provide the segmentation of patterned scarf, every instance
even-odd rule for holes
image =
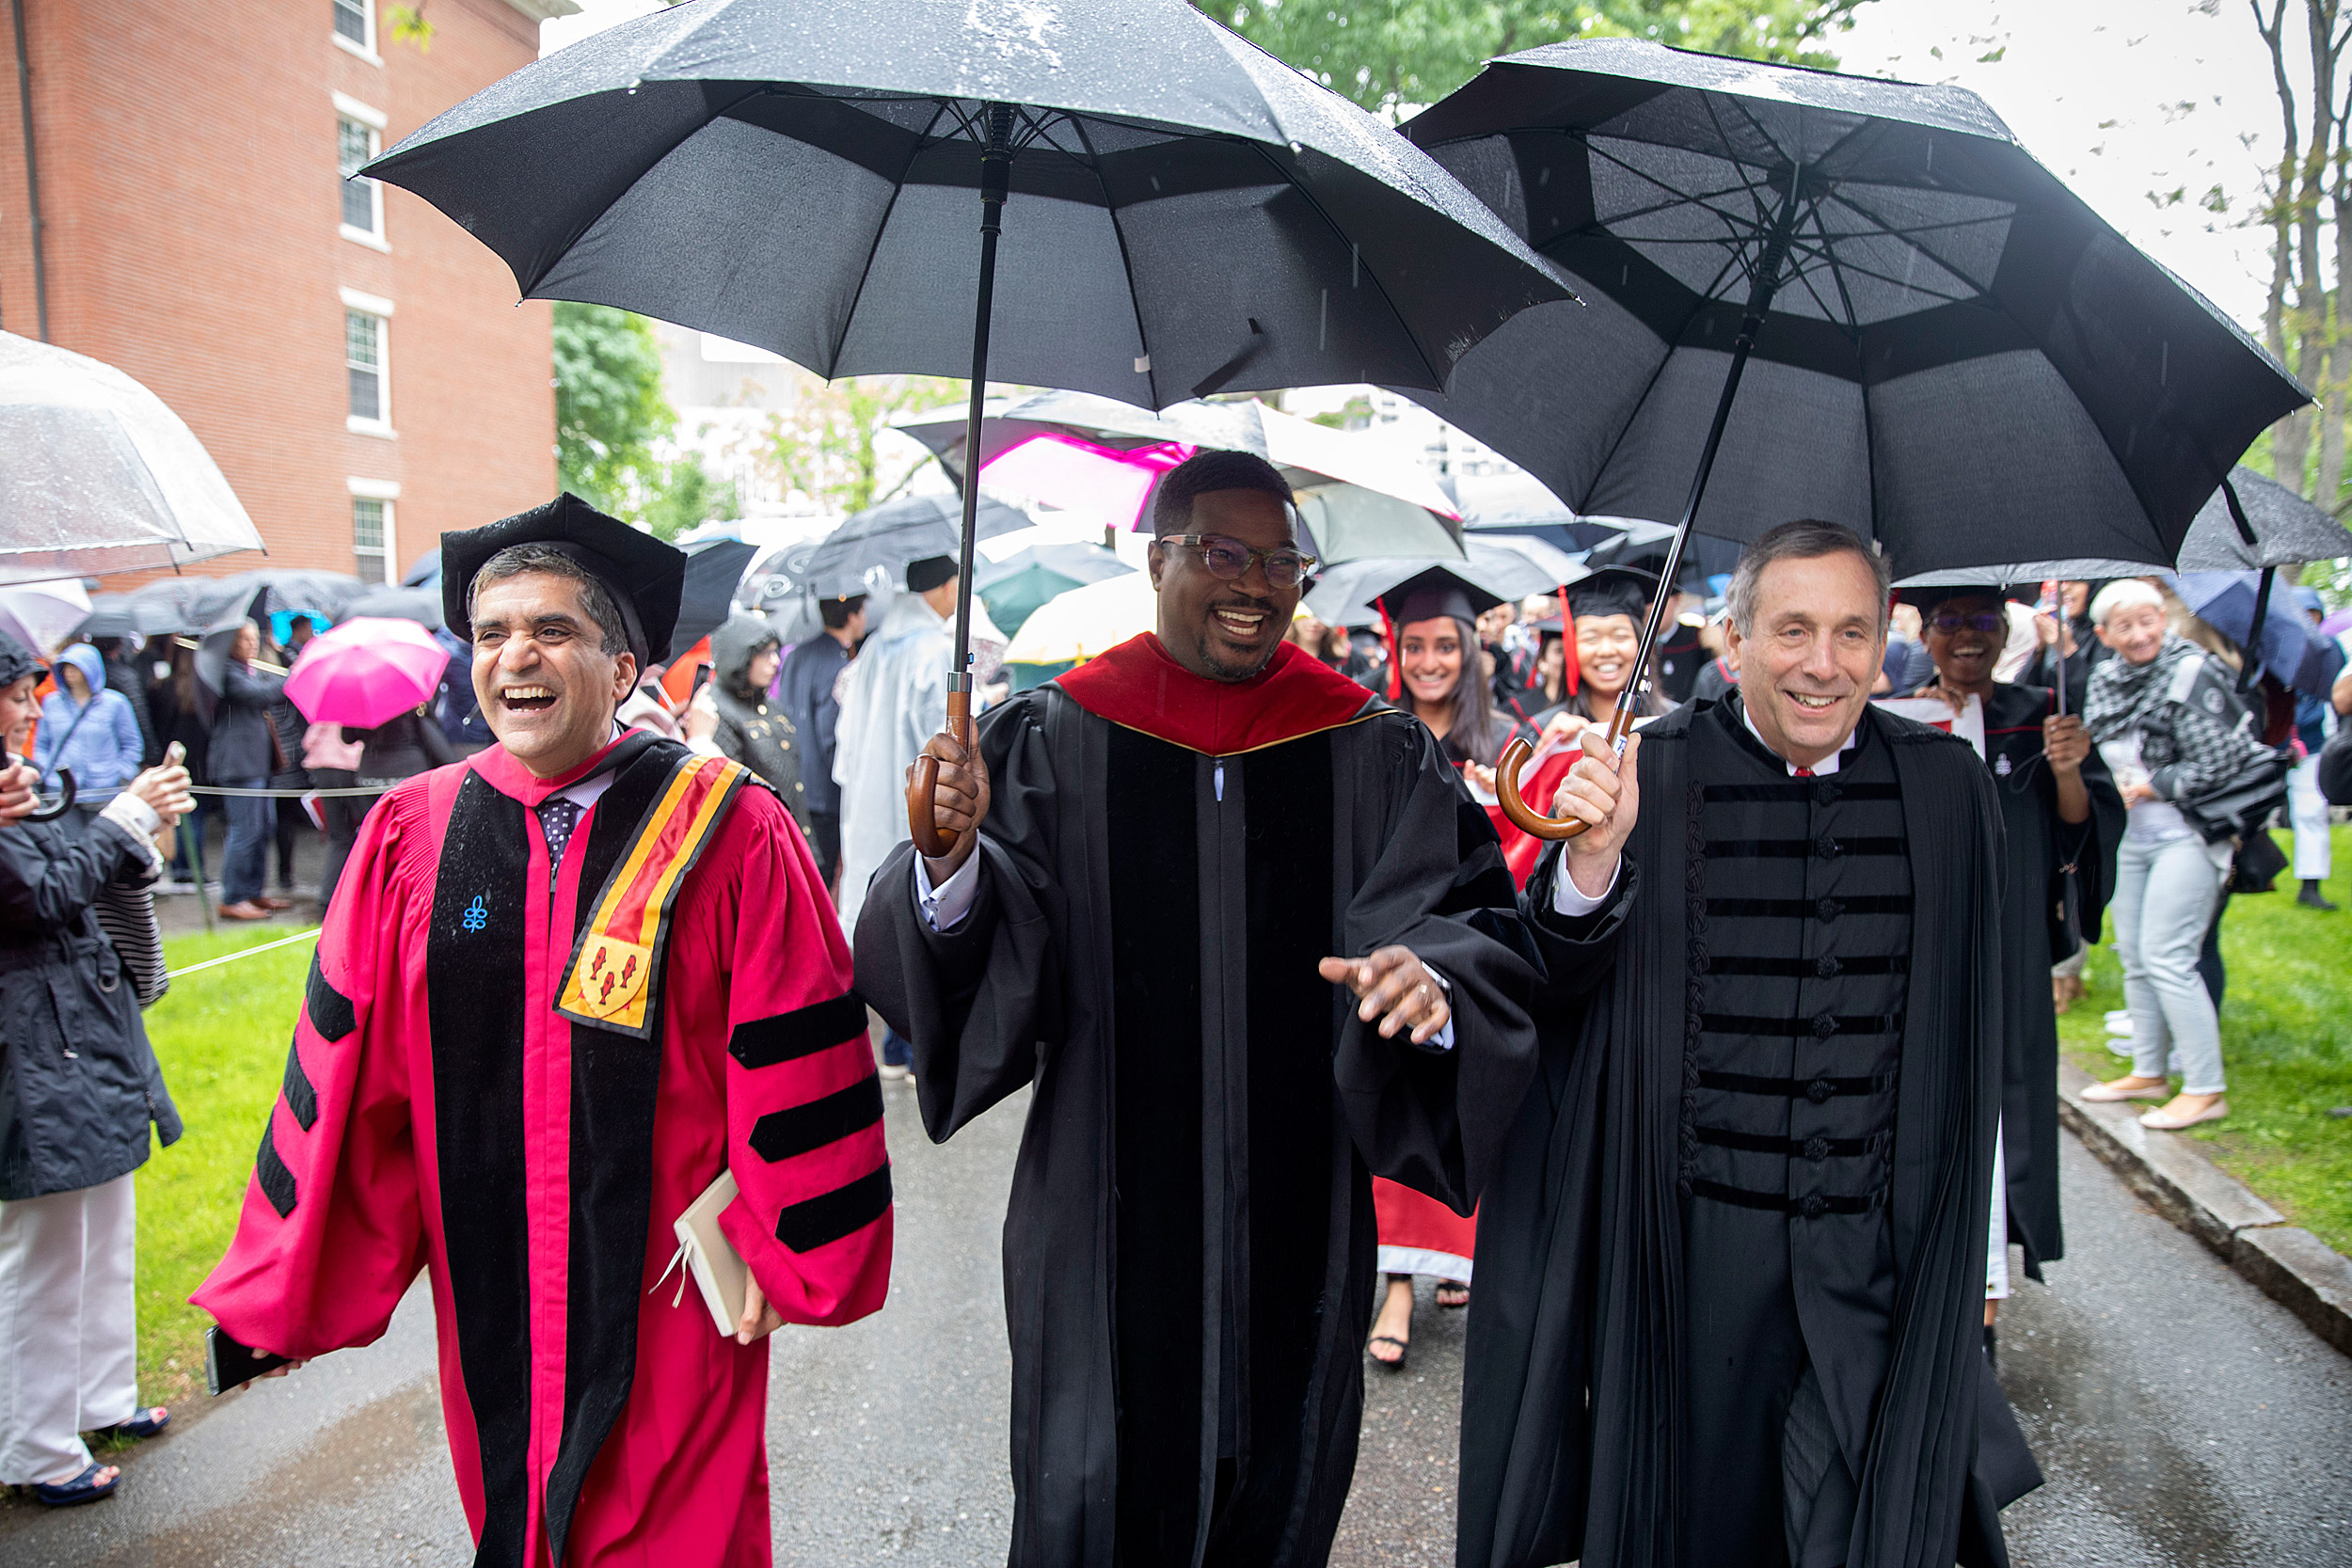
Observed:
[[[2203,650],[2169,631],[2156,656],[2145,664],[2135,665],[2120,656],[2103,661],[2092,669],[2084,704],[2084,721],[2093,741],[2102,743],[2136,730],[2169,729],[2158,718],[2182,661],[2203,657]]]

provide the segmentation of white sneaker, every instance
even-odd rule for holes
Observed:
[[[2133,1032],[2133,1025],[2128,1014],[2119,1015],[2109,1015],[2105,1024],[2106,1032],[2112,1036],[2129,1037]]]
[[[911,1070],[907,1066],[883,1063],[878,1069],[879,1075],[883,1081],[894,1082],[908,1079],[911,1075]]]
[[[2128,1035],[2119,1037],[2110,1036],[2106,1042],[2111,1053],[2121,1058],[2131,1059],[2135,1054],[2135,1044]]]
[[[2105,1023],[2111,1027],[2121,1022],[2128,1022],[2130,1015],[2128,1008],[2120,1008],[2107,1011],[2103,1016]]]

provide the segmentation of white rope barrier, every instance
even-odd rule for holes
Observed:
[[[282,939],[241,949],[232,953],[167,972],[167,979],[174,979],[294,943],[317,939],[321,927],[313,927]]]

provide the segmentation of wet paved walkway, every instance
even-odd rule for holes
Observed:
[[[2050,1483],[2005,1515],[2018,1568],[2202,1568],[2202,1564],[2296,1568],[2352,1564],[2352,1365],[2178,1230],[2145,1209],[2069,1137],[2063,1145],[2070,1255],[2044,1288],[2026,1283],[2003,1318],[2003,1375]],[[923,1138],[909,1091],[893,1089],[888,1122],[898,1196],[898,1261],[890,1306],[874,1319],[840,1331],[787,1330],[778,1337],[769,1425],[777,1562],[795,1568],[840,1568],[894,1561],[985,1568],[1004,1562],[1012,1502],[1006,1471],[1007,1357],[996,1260],[1001,1219],[1023,1103],[1003,1107],[942,1148]],[[440,1433],[428,1304],[421,1289],[405,1303],[385,1340],[230,1399],[177,1433],[132,1453],[122,1497],[58,1514],[24,1502],[0,1504],[0,1560],[14,1568],[251,1568],[468,1562],[470,1556]],[[1451,1562],[1455,1419],[1464,1315],[1433,1308],[1425,1281],[1408,1370],[1370,1371],[1361,1459],[1334,1560],[1347,1568]]]

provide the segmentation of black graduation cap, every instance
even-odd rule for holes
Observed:
[[[1914,606],[1925,617],[1947,600],[1963,597],[1987,597],[2029,605],[2039,604],[2042,590],[2040,583],[1945,582],[1899,587],[1896,592],[1897,601]]]
[[[1569,612],[1576,617],[1627,615],[1639,624],[1645,619],[1660,580],[1654,573],[1629,567],[1607,566],[1565,586]]]
[[[476,574],[499,551],[522,544],[547,545],[578,563],[606,586],[622,611],[627,637],[641,674],[647,670],[652,650],[667,652],[678,617],[688,554],[599,511],[567,491],[547,504],[475,530],[442,534],[444,619],[451,633],[470,641],[469,592]]]
[[[1379,593],[1375,601],[1394,627],[1448,615],[1473,623],[1479,614],[1503,602],[1501,596],[1442,565],[1426,568]]]

